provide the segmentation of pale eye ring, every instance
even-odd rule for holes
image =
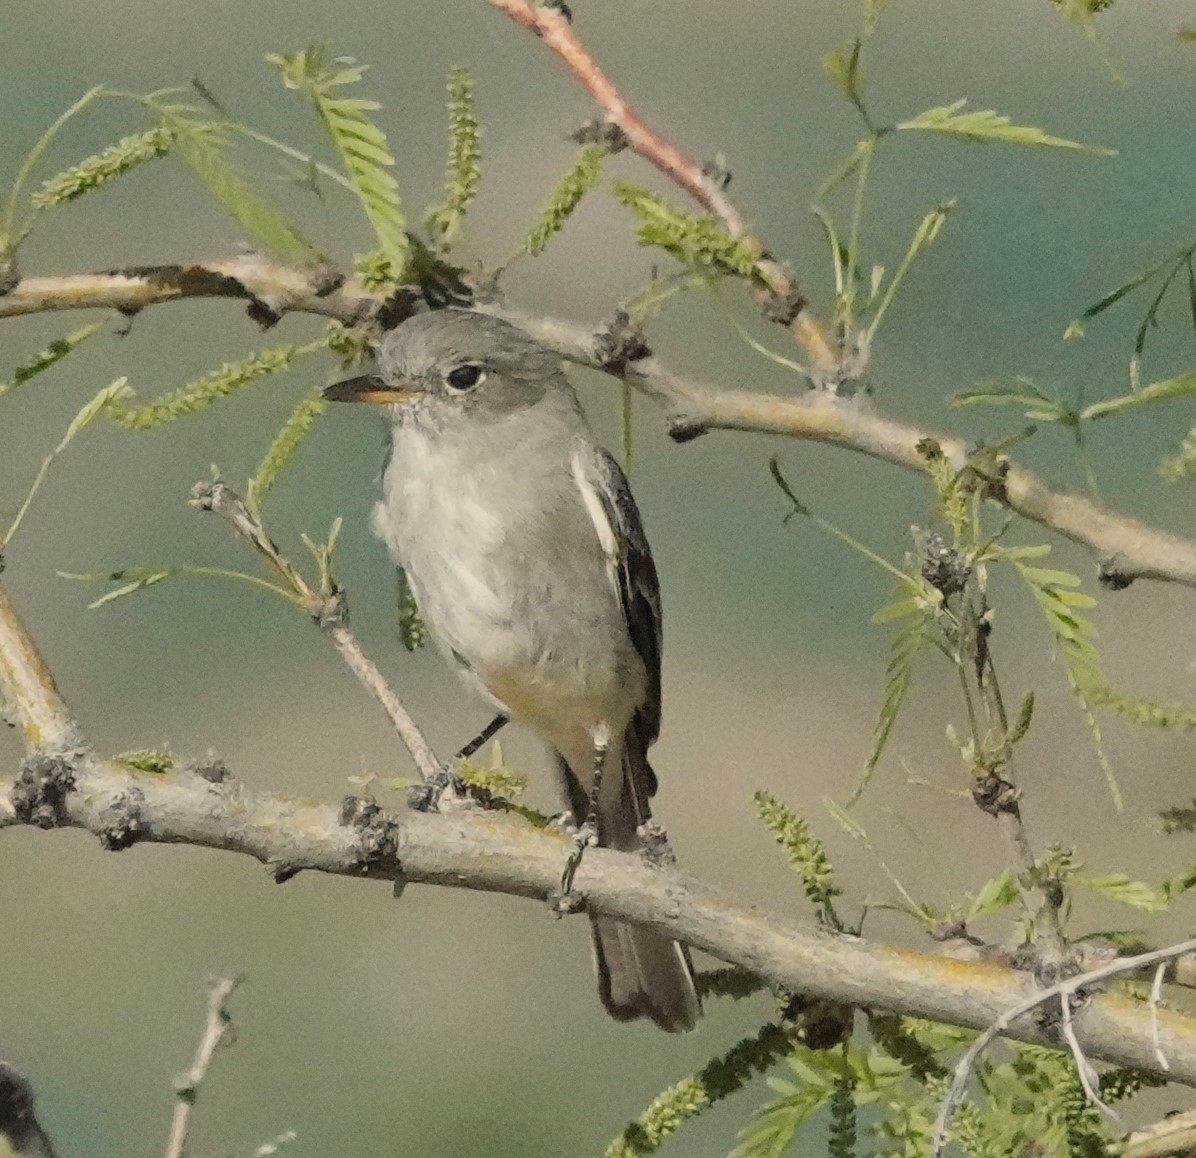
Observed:
[[[476,388],[485,380],[485,372],[479,365],[467,363],[455,367],[444,375],[445,384],[451,389],[458,392],[464,392]]]

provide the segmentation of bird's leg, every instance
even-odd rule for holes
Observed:
[[[410,806],[418,811],[435,811],[445,790],[451,787],[456,791],[463,787],[455,771],[460,762],[472,756],[510,721],[505,713],[499,713],[484,727],[480,733],[459,750],[453,758],[440,768],[436,774],[412,789],[410,795]]]
[[[593,774],[586,815],[576,830],[561,879],[561,893],[563,898],[567,898],[571,892],[575,874],[581,863],[586,848],[599,843],[598,804],[605,762],[609,747],[609,729],[604,724],[593,732]]]
[[[509,717],[504,713],[498,713],[482,730],[478,735],[458,751],[450,764],[456,764],[471,757],[506,725],[509,721]]]

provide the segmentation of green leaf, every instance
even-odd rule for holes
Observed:
[[[131,392],[109,405],[112,420],[126,429],[147,429],[194,413],[251,382],[284,369],[298,357],[323,348],[326,343],[322,340],[302,347],[286,346],[263,350],[239,362],[225,364],[219,369],[148,402],[130,405],[122,399],[133,396]]]
[[[0,382],[0,397],[48,369],[64,358],[90,337],[102,328],[102,323],[90,323],[74,330],[51,344],[15,368],[10,379],[5,382]]]
[[[861,776],[848,801],[849,805],[855,802],[867,787],[884,751],[903,704],[912,686],[917,659],[930,640],[928,614],[924,608],[915,620],[895,635],[891,645],[883,699],[878,719],[874,729],[871,747]]]
[[[114,571],[89,573],[56,572],[61,578],[81,582],[117,582],[122,584],[87,606],[90,611],[155,585],[169,578],[181,575],[229,579],[247,583],[275,594],[298,606],[302,606],[301,600],[292,592],[257,576],[222,568],[188,564],[174,564],[154,565],[150,564],[119,569]]]
[[[1143,726],[1190,731],[1196,729],[1196,709],[1177,704],[1162,703],[1143,696],[1133,695],[1105,686],[1092,689],[1092,700],[1094,704],[1108,709]]]
[[[1031,566],[1012,556],[1007,556],[1030,588],[1049,627],[1066,666],[1069,683],[1090,733],[1097,758],[1104,773],[1109,790],[1118,811],[1122,810],[1122,795],[1104,749],[1102,736],[1093,709],[1101,690],[1108,687],[1095,642],[1096,630],[1079,611],[1096,604],[1092,597],[1075,590],[1080,584],[1079,578],[1068,572]]]
[[[1016,876],[1011,869],[1007,869],[986,883],[975,898],[969,912],[969,919],[1002,909],[1017,901],[1020,894]]]
[[[266,58],[278,67],[287,87],[301,91],[312,104],[342,160],[343,167],[374,230],[380,251],[390,266],[391,280],[400,281],[408,264],[410,248],[396,180],[389,170],[395,165],[385,134],[366,115],[382,106],[374,101],[337,95],[335,90],[358,83],[367,69],[350,57],[327,58],[327,46],[315,45],[289,55],[271,54]]]
[[[1023,408],[1026,418],[1032,421],[1057,423],[1074,427],[1080,420],[1079,413],[1058,399],[1048,394],[1027,378],[1019,378],[1017,386],[990,385],[960,392],[953,396],[952,405],[958,407],[973,405],[1012,406]]]
[[[148,107],[159,116],[161,130],[173,140],[172,153],[186,164],[225,211],[249,236],[271,254],[288,261],[304,262],[313,259],[314,249],[282,215],[247,186],[229,157],[227,137],[230,126],[199,117],[187,106],[158,104],[149,100]]]
[[[1082,419],[1097,419],[1145,404],[1193,394],[1196,394],[1196,373],[1188,373],[1149,384],[1130,394],[1090,405],[1081,412]]]
[[[75,415],[57,446],[44,458],[27,495],[8,530],[0,540],[0,550],[8,545],[21,525],[53,462],[82,431],[105,409],[130,393],[126,378],[122,377],[97,392]]]
[[[166,155],[173,146],[173,138],[166,126],[160,125],[146,131],[126,136],[97,153],[44,181],[32,198],[32,205],[39,210],[67,203],[98,187],[109,183],[137,166]]]
[[[1139,910],[1154,912],[1164,911],[1169,908],[1170,902],[1164,890],[1132,879],[1122,871],[1107,874],[1090,876],[1081,875],[1076,879],[1091,891]]]
[[[1046,146],[1078,150],[1093,154],[1108,156],[1116,155],[1116,151],[1104,147],[1087,145],[1050,135],[1039,127],[1013,124],[1009,118],[991,110],[977,110],[965,111],[966,98],[949,105],[929,109],[895,126],[898,130],[925,130],[944,133],[963,139],[976,141],[997,140],[1021,144]]]
[[[246,496],[250,509],[256,511],[262,497],[271,489],[279,474],[291,460],[298,447],[318,418],[328,407],[319,392],[304,397],[297,405],[276,434],[254,476],[249,480]]]
[[[1028,732],[1032,721],[1035,702],[1034,692],[1030,691],[1023,697],[1015,723],[1008,733],[1007,738],[1008,743],[1015,744],[1022,740]]]
[[[729,1158],[782,1158],[787,1154],[800,1128],[813,1115],[829,1100],[833,1087],[829,1085],[806,1085],[799,1087],[792,1087],[780,1098],[762,1107],[757,1113],[754,1120],[740,1131],[737,1144]]]
[[[861,104],[861,78],[859,66],[862,43],[861,38],[855,38],[844,47],[828,51],[822,58],[822,67],[825,74],[844,94],[851,103],[857,107]]]
[[[472,75],[466,67],[454,65],[449,71],[448,95],[449,136],[443,201],[428,212],[426,220],[430,235],[445,247],[455,241],[460,231],[460,223],[476,195],[480,179],[479,127],[474,108]]]
[[[3,219],[0,223],[0,257],[9,256],[29,232],[31,222],[27,223],[18,231],[15,224],[17,208],[24,185],[46,149],[63,126],[104,91],[102,84],[90,89],[55,120],[41,136],[22,161],[11,189]]]
[[[625,181],[615,181],[611,188],[617,200],[632,211],[641,221],[636,235],[642,245],[661,247],[688,268],[697,272],[752,278],[763,251],[756,241],[733,237],[711,213],[696,214],[684,212],[647,190]]]
[[[870,343],[874,336],[884,315],[915,259],[936,240],[950,212],[957,202],[952,198],[939,204],[927,212],[918,224],[905,254],[892,277],[868,327],[866,340]]]
[[[523,251],[533,256],[541,254],[550,239],[560,231],[586,194],[596,185],[601,176],[601,163],[607,152],[605,146],[590,144],[582,147],[571,165],[553,187],[544,206],[529,231],[522,247]]]

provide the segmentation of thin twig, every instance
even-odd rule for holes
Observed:
[[[562,6],[517,0],[488,0],[521,25],[535,32],[569,69],[600,106],[608,122],[621,129],[628,146],[689,193],[705,209],[716,216],[732,237],[754,243],[762,253],[755,266],[756,274],[773,298],[769,312],[783,317],[796,340],[807,350],[812,366],[824,375],[842,368],[842,352],[825,327],[811,312],[794,277],[771,256],[750,230],[739,210],[723,191],[723,181],[694,162],[638,116],[578,38]]]
[[[1166,962],[1196,950],[1196,937],[1167,948],[1133,956],[1120,958],[1108,964],[1058,982],[1006,1010],[975,1039],[955,1068],[952,1084],[941,1105],[932,1136],[931,1158],[938,1158],[945,1146],[947,1129],[966,1088],[967,1083],[979,1057],[993,1040],[1014,1028],[1014,1023],[1028,1013],[1057,997],[1066,1002],[1077,992],[1107,978],[1132,972],[1160,962]],[[1070,1009],[1064,1021],[1070,1024]]]
[[[1152,1042],[1156,1059],[1162,1072],[1167,1072],[1170,1068],[1169,1062],[1159,1042],[1159,1021],[1158,1016],[1163,984],[1167,970],[1168,962],[1164,961],[1159,963],[1155,971],[1150,994],[1149,1003],[1151,1014],[1151,1030]]]
[[[208,986],[208,1003],[205,1024],[195,1056],[190,1068],[175,1080],[176,1103],[164,1158],[182,1158],[185,1151],[192,1110],[216,1049],[223,1043],[231,1025],[227,1004],[230,996],[239,983],[239,978],[210,979]]]
[[[198,484],[192,491],[191,503],[198,508],[219,514],[264,558],[295,593],[304,608],[334,645],[353,673],[381,706],[416,765],[422,779],[426,782],[440,774],[441,765],[416,723],[378,668],[366,655],[347,624],[347,611],[342,591],[333,584],[325,561],[320,588],[313,587],[279,549],[270,537],[258,517],[228,485],[218,479]]]
[[[1117,1112],[1100,1098],[1097,1088],[1099,1077],[1084,1053],[1075,1033],[1070,995],[1066,994],[1060,997],[1062,1033],[1071,1053],[1081,1086],[1089,1102],[1102,1113],[1114,1124],[1120,1126],[1121,1120]]]

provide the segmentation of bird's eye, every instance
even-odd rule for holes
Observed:
[[[445,382],[447,386],[456,391],[467,391],[477,386],[484,380],[485,374],[480,366],[473,364],[463,364],[452,369],[445,376]]]

